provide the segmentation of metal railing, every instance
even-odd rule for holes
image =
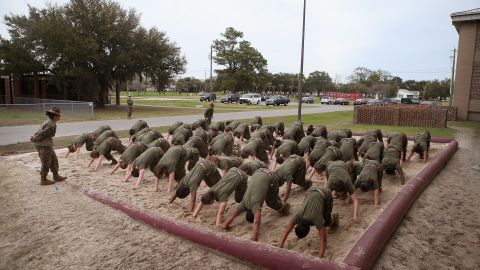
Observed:
[[[63,100],[47,99],[43,99],[24,97],[12,97],[13,104],[5,104],[2,102],[0,105],[0,114],[2,110],[7,110],[11,113],[15,114],[16,113],[20,114],[25,113],[37,113],[43,114],[46,110],[50,109],[54,106],[59,107],[63,116],[69,118],[73,120],[94,120],[94,107],[92,102],[77,101]],[[5,100],[5,96],[0,96],[1,101]]]

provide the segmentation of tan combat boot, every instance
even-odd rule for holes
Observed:
[[[41,173],[41,180],[40,185],[50,185],[54,184],[54,181],[50,181],[52,180],[47,179],[47,175],[48,173],[41,172],[40,175]]]
[[[67,179],[67,177],[63,177],[58,174],[59,173],[54,173],[53,176],[53,178],[55,182],[59,182],[63,181]]]

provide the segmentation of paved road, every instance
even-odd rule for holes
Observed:
[[[69,123],[58,123],[56,137],[76,135],[85,132],[91,132],[101,125],[110,125],[115,130],[127,130],[139,119],[133,119],[129,120],[113,120],[93,121]],[[27,142],[32,134],[38,129],[39,125],[29,125],[27,126],[0,127],[0,145],[13,144],[19,142]],[[269,110],[223,113],[215,113],[213,120],[246,119],[259,115],[263,117],[269,117],[295,115],[297,114],[297,109],[288,109],[284,110]],[[155,127],[166,126],[170,125],[177,121],[190,123],[204,116],[201,114],[195,115],[186,115],[150,118],[143,118],[148,122],[149,126]],[[352,110],[353,106],[317,105],[319,106],[304,108],[302,110],[302,114],[311,114],[338,111],[345,111]]]

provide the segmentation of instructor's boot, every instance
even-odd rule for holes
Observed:
[[[63,181],[67,179],[67,177],[63,177],[58,174],[59,173],[54,173],[53,176],[53,178],[55,182],[59,182]]]
[[[40,185],[50,185],[54,184],[54,181],[52,181],[48,179],[47,178],[47,174],[49,173],[42,173],[44,172],[40,173],[41,174],[41,178]]]

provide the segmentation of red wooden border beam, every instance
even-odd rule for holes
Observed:
[[[237,258],[265,268],[274,269],[358,269],[343,263],[332,262],[328,260],[298,253],[287,249],[281,249],[277,247],[261,243],[248,240],[235,238],[225,233],[215,233],[208,229],[199,227],[199,226],[175,220],[135,206],[85,188],[77,184],[67,181],[72,188],[85,194],[89,197],[97,201],[123,212],[134,219],[139,220],[154,227],[155,229],[162,230],[190,241]]]
[[[458,148],[458,142],[453,139],[446,148],[439,153],[433,160],[414,177],[407,182],[405,186],[389,204],[386,208],[374,222],[363,234],[353,247],[345,258],[343,263],[363,269],[369,269],[373,264],[387,242],[400,223],[410,207],[423,190],[445,166],[448,161]]]

